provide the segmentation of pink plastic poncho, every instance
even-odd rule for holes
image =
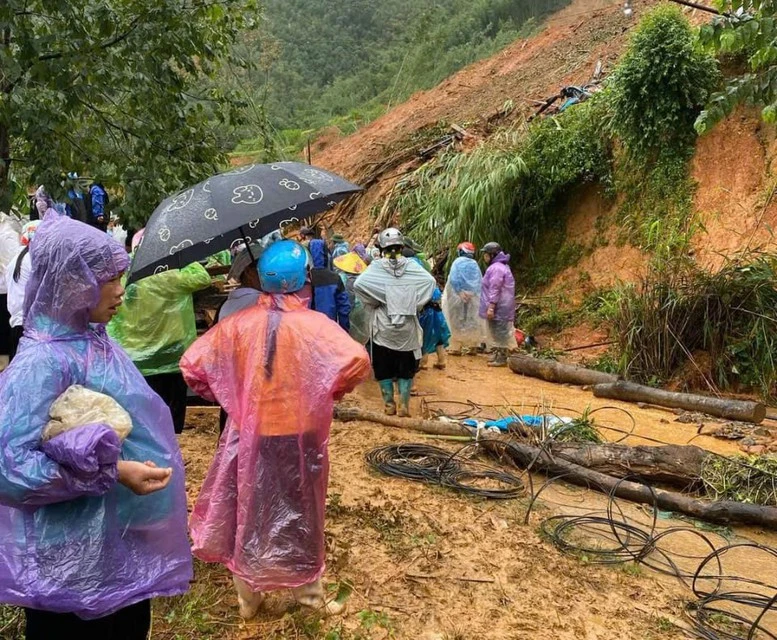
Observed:
[[[256,305],[224,319],[192,345],[181,361],[181,369],[190,387],[206,399],[218,401],[230,418],[190,520],[194,554],[204,561],[221,563],[257,591],[299,587],[320,578],[325,568],[324,517],[328,472],[328,440],[334,402],[370,375],[367,351],[330,319],[308,308],[305,300],[297,295],[261,295]]]
[[[124,271],[128,265],[127,252],[104,232],[49,212],[31,243],[32,272],[26,289],[25,310],[25,334],[16,357],[0,379],[0,602],[56,612],[72,612],[85,619],[101,617],[124,607],[155,596],[185,593],[192,575],[191,557],[186,534],[186,508],[183,465],[168,409],[147,385],[126,354],[107,337],[103,326],[88,324],[89,311],[99,300],[101,285]],[[123,444],[106,424],[86,424],[41,444],[41,433],[49,418],[49,407],[69,386],[77,384],[112,396],[131,416],[134,430]],[[171,482],[163,491],[139,497],[117,482],[117,460],[151,461],[174,470]]]

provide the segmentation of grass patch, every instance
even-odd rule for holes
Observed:
[[[0,638],[11,640],[20,639],[24,637],[25,618],[23,610],[20,608],[3,605],[0,605]]]
[[[777,459],[763,456],[744,456],[728,458],[717,456],[708,456],[703,463],[701,478],[708,496],[716,500],[730,500],[752,504],[777,506]]]
[[[590,417],[591,408],[589,404],[585,409],[580,417],[575,419],[568,424],[563,424],[549,429],[552,439],[558,442],[579,443],[595,443],[600,444],[604,441],[597,428],[594,419]]]
[[[524,252],[536,266],[532,279],[535,284],[549,281],[559,270],[577,261],[582,254],[582,248],[573,244],[564,247],[563,231],[564,203],[571,189],[584,183],[597,182],[607,187],[612,181],[612,142],[605,132],[606,103],[596,97],[556,117],[536,120],[527,129],[517,128],[501,131],[468,153],[451,151],[441,154],[409,176],[395,195],[391,205],[400,215],[409,234],[426,240],[426,250],[432,254],[437,254],[466,238],[480,246],[496,238],[517,259]],[[537,240],[552,229],[548,250],[540,251]]]
[[[174,640],[187,640],[191,638],[199,638],[216,640],[232,636],[230,625],[240,624],[234,588],[230,574],[219,565],[203,563],[195,558],[194,563],[195,577],[188,594],[171,598],[160,598],[153,602],[153,635]]]
[[[613,326],[622,356],[622,372],[640,382],[667,381],[698,352],[708,353],[711,366],[708,383],[723,388],[737,387],[753,388],[766,398],[774,398],[777,381],[775,358],[777,351],[777,323],[773,314],[777,304],[776,274],[777,254],[752,254],[731,259],[717,273],[709,273],[691,264],[685,264],[674,270],[655,270],[639,285],[630,285],[621,289]]]

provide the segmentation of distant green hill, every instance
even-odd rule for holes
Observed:
[[[260,69],[250,75],[249,90],[255,105],[260,105],[275,136],[287,129],[281,144],[294,142],[294,131],[314,129],[333,123],[348,131],[379,115],[389,106],[401,102],[415,91],[432,87],[467,64],[492,54],[516,39],[530,34],[542,18],[569,4],[569,0],[265,0],[264,30],[254,39],[244,44],[245,53],[259,61]]]

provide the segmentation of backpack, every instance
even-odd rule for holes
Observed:
[[[84,222],[85,223],[89,221],[89,212],[86,203],[85,195],[72,190],[68,192],[68,211],[71,218],[80,222]]]

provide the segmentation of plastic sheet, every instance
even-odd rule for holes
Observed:
[[[459,349],[463,347],[476,347],[484,340],[485,326],[479,315],[479,310],[482,280],[482,276],[479,265],[474,259],[462,256],[454,260],[442,297],[442,309],[448,323],[451,333],[451,344],[454,349]]]
[[[194,343],[181,360],[181,369],[190,387],[202,397],[219,402],[230,417],[190,520],[194,554],[204,561],[221,563],[257,591],[296,587],[315,581],[325,570],[324,517],[328,470],[328,440],[334,402],[369,375],[368,353],[333,322],[307,308],[307,299],[297,294],[262,294],[256,306],[225,318]]]
[[[49,410],[50,421],[46,424],[42,436],[42,441],[47,441],[60,434],[86,424],[104,424],[111,428],[117,435],[121,441],[125,440],[132,428],[132,422],[128,413],[111,397],[88,389],[80,385],[72,385],[66,389],[64,393],[56,399]]]
[[[203,266],[197,262],[178,270],[172,270],[148,277],[128,286],[122,307],[107,327],[108,334],[122,346],[144,376],[178,372],[179,368],[178,362],[185,351],[196,339],[196,324],[192,294],[211,285],[211,278]]]
[[[0,378],[0,521],[0,602],[58,612],[72,612],[84,618],[101,617],[142,599],[186,592],[192,572],[186,529],[186,506],[183,465],[166,405],[152,392],[125,353],[108,338],[102,326],[88,324],[89,310],[97,304],[101,285],[127,269],[127,253],[105,233],[49,212],[30,246],[33,267],[26,294],[25,336],[16,357]],[[52,404],[69,387],[77,384],[108,395],[125,408],[132,418],[133,430],[121,446],[115,433],[106,424],[87,424],[64,433],[41,445],[41,436]],[[168,488],[147,496],[138,496],[116,482],[116,463],[119,453],[124,460],[151,461],[162,467],[173,467],[173,476]]]

